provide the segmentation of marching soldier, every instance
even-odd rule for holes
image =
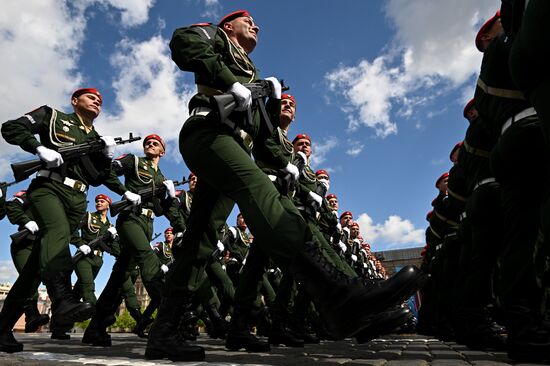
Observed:
[[[19,274],[22,271],[32,251],[35,241],[35,236],[39,229],[37,223],[33,220],[25,189],[14,194],[12,198],[6,202],[6,209],[8,218],[11,224],[18,225],[18,231],[27,230],[29,234],[18,242],[12,241],[10,248],[12,259]],[[49,322],[49,316],[40,314],[37,306],[38,300],[38,291],[36,291],[32,297],[28,299],[25,305],[25,333],[38,331],[39,327]]]
[[[168,273],[163,300],[147,346],[146,357],[151,359],[166,358],[173,360],[204,360],[204,349],[192,347],[171,336],[177,325],[173,322],[197,287],[196,274],[202,275],[207,257],[212,252],[215,240],[205,241],[200,239],[208,226],[221,227],[222,223],[214,221],[227,217],[227,212],[213,211],[219,205],[230,200],[237,203],[262,249],[280,265],[288,268],[304,285],[318,304],[329,327],[340,337],[352,335],[366,326],[365,307],[373,311],[401,300],[402,296],[408,296],[411,289],[416,289],[420,276],[410,267],[399,281],[405,289],[396,292],[396,288],[388,283],[377,284],[377,290],[351,285],[349,281],[331,279],[329,267],[322,266],[314,253],[318,253],[312,234],[289,198],[281,195],[267,177],[250,158],[250,142],[254,141],[254,157],[269,163],[276,169],[284,170],[296,179],[299,171],[282,156],[274,156],[273,151],[266,149],[265,142],[272,132],[256,110],[251,114],[239,112],[248,110],[252,102],[251,91],[242,84],[258,79],[257,70],[248,55],[255,49],[259,29],[247,11],[237,11],[224,17],[217,26],[203,24],[175,30],[170,44],[173,59],[181,69],[194,72],[200,92],[190,101],[190,117],[185,123],[180,134],[180,151],[188,167],[200,177],[182,250]],[[212,111],[210,96],[230,91],[236,98],[236,111],[229,116],[230,123],[220,120]],[[271,79],[273,104],[268,107],[271,115],[277,117],[280,112],[281,87],[276,79]],[[336,307],[332,300],[337,290],[345,288],[349,300]],[[344,323],[342,316],[353,321]]]
[[[35,221],[41,229],[37,239],[39,244],[34,247],[25,267],[8,294],[0,315],[0,350],[15,352],[22,350],[22,345],[11,338],[11,329],[23,311],[23,303],[35,293],[42,278],[52,302],[52,321],[56,323],[68,323],[87,320],[94,313],[94,306],[87,302],[79,302],[72,297],[71,279],[72,264],[69,246],[70,237],[86,212],[86,193],[89,185],[97,186],[103,184],[121,195],[119,180],[110,176],[110,168],[116,142],[111,136],[101,137],[92,124],[101,111],[102,98],[99,92],[92,88],[83,88],[72,93],[71,102],[74,113],[65,113],[47,106],[40,107],[15,120],[5,122],[2,126],[2,135],[8,143],[20,146],[23,150],[37,155],[46,167],[39,171],[27,190],[27,195]],[[56,150],[61,147],[75,145],[98,140],[103,141],[103,150],[70,162],[63,162],[63,156]]]
[[[143,144],[144,157],[139,157],[132,154],[122,155],[113,162],[113,173],[125,176],[125,184],[121,184],[125,199],[132,204],[132,209],[123,211],[118,214],[116,226],[120,240],[121,252],[115,263],[110,277],[96,305],[96,312],[84,334],[81,342],[96,346],[111,346],[111,338],[106,331],[105,320],[114,314],[118,305],[118,293],[129,276],[129,272],[137,262],[143,283],[153,303],[160,302],[163,275],[160,261],[151,248],[150,243],[152,238],[154,217],[158,215],[166,215],[175,231],[183,231],[184,225],[176,207],[172,204],[175,197],[175,188],[172,180],[166,180],[160,169],[159,164],[161,158],[165,153],[166,146],[162,138],[154,133],[145,137]],[[162,186],[164,190],[144,201],[138,192],[147,191]]]

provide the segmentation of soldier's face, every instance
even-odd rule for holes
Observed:
[[[167,233],[166,231],[164,235],[165,237],[165,241],[168,242],[172,242],[174,238],[174,235],[172,231],[167,231]]]
[[[312,152],[311,145],[310,141],[306,139],[300,139],[294,143],[294,152],[298,152],[299,151],[303,152],[308,158],[310,157]]]
[[[151,158],[152,157],[162,157],[164,154],[164,149],[162,146],[162,144],[158,141],[154,139],[150,139],[145,142],[144,147],[144,153],[147,157]]]
[[[256,45],[257,41],[257,36],[259,31],[259,27],[255,25],[254,20],[250,17],[240,17],[224,24],[224,29],[230,38],[238,44],[244,49],[246,53],[251,53],[254,49]]]
[[[281,100],[281,111],[280,118],[281,122],[287,124],[294,120],[296,109],[295,103],[290,99],[285,99]]]
[[[478,117],[478,112],[476,108],[470,108],[470,110],[466,113],[467,119],[471,122],[477,119]]]
[[[320,174],[316,176],[317,180],[326,179],[324,180],[330,181],[329,177],[325,174]]]
[[[108,209],[109,207],[109,203],[107,200],[101,199],[97,199],[96,202],[95,206],[97,211],[104,211]]]
[[[357,226],[352,226],[350,229],[350,235],[353,240],[359,236],[359,227]]]
[[[90,93],[86,93],[76,97],[72,98],[71,103],[75,112],[79,115],[84,116],[88,118],[94,119],[100,114],[102,105],[101,100],[97,95]]]
[[[343,217],[342,217],[340,221],[342,227],[347,227],[352,221],[352,216],[347,215]]]
[[[339,207],[338,200],[336,198],[332,198],[328,200],[328,202],[330,207],[333,211],[337,211]]]
[[[196,176],[192,176],[189,181],[189,190],[193,192],[195,189],[197,182],[197,178]]]
[[[237,218],[237,226],[241,229],[246,229],[247,227],[246,223],[245,222],[244,217],[241,215],[240,214]]]
[[[445,193],[447,192],[448,178],[445,178],[441,180],[438,185],[438,190],[443,193]]]

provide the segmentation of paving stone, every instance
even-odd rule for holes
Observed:
[[[483,361],[471,361],[471,364],[475,366],[511,366],[511,364],[510,363],[506,363],[495,361],[485,360],[481,360]]]

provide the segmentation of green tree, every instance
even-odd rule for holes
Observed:
[[[116,318],[116,322],[111,326],[114,328],[119,328],[125,330],[130,330],[130,331],[134,328],[136,324],[135,320],[131,317],[127,309],[125,309],[123,313]]]

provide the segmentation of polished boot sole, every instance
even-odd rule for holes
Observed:
[[[23,350],[23,344],[18,344],[20,345],[0,345],[0,352],[11,353],[22,352]]]
[[[380,336],[391,332],[405,324],[411,319],[412,313],[406,309],[400,309],[384,314],[380,314],[380,319],[375,315],[371,324],[371,325],[355,335],[356,340],[358,344],[366,343]]]
[[[205,353],[203,349],[201,353],[200,351],[196,351],[187,353],[177,354],[168,354],[164,351],[156,349],[147,348],[145,352],[145,358],[151,360],[167,359],[174,362],[183,361],[204,361],[205,357]]]
[[[50,320],[49,316],[47,315],[41,315],[31,320],[25,324],[25,333],[32,333],[36,332],[39,328],[39,327],[47,324]]]
[[[52,321],[61,324],[80,322],[90,319],[95,313],[95,308],[92,304],[86,303],[80,303],[71,308],[66,310],[62,313],[56,313],[52,315]]]

